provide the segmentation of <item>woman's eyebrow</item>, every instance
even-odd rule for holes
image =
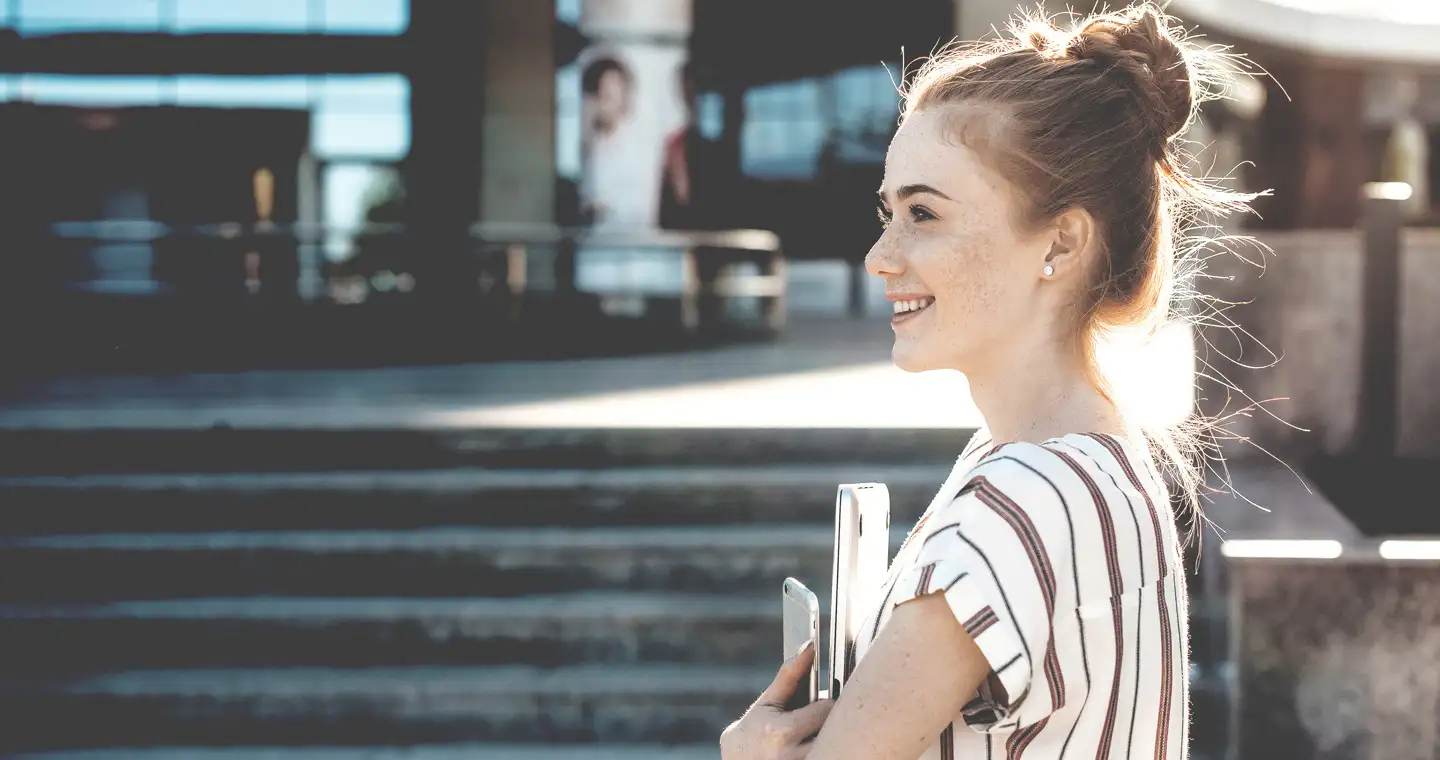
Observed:
[[[896,192],[897,200],[902,201],[911,196],[921,193],[928,193],[949,200],[953,200],[947,195],[935,188],[925,184],[909,184],[900,187]],[[883,201],[885,193],[883,186],[877,192]]]

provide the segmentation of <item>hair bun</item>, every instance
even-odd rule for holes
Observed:
[[[1153,5],[1143,4],[1121,13],[1098,16],[1074,33],[1066,52],[1071,59],[1102,61],[1131,77],[1137,86],[1141,106],[1148,116],[1162,145],[1187,127],[1195,110],[1195,89],[1192,85],[1192,75],[1182,48],[1182,40],[1171,31],[1168,18]]]

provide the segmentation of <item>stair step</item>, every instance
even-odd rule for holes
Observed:
[[[1,740],[5,752],[92,747],[176,745],[387,745],[448,742],[558,742],[695,743],[715,741],[724,727],[738,717],[774,676],[774,668],[672,666],[580,667],[549,669],[514,666],[483,668],[429,668],[184,670],[123,672],[42,685],[0,685],[0,706],[10,726]]]
[[[291,531],[149,534],[75,534],[0,539],[0,577],[30,579],[0,587],[0,602],[102,601],[207,596],[517,596],[603,589],[744,593],[775,591],[786,576],[798,577],[818,592],[830,583],[833,530],[828,524],[731,526],[600,528],[432,528],[409,531]],[[892,553],[905,529],[892,528]]]
[[[13,535],[69,532],[150,531],[407,529],[440,526],[715,524],[833,520],[835,489],[842,482],[884,482],[890,489],[894,521],[905,524],[917,519],[949,473],[953,460],[923,464],[807,465],[722,467],[666,467],[598,469],[478,469],[260,473],[142,474],[14,477],[0,478],[0,533]]]
[[[597,468],[675,465],[765,465],[776,462],[844,463],[871,465],[953,460],[962,450],[974,429],[948,428],[594,428],[590,429],[504,428],[333,428],[275,429],[218,427],[204,428],[142,429],[122,428],[45,429],[9,427],[0,430],[0,475],[67,475],[101,473],[290,472],[467,467],[544,468]]]
[[[579,594],[512,598],[236,598],[122,602],[93,605],[0,606],[0,651],[28,653],[0,664],[0,676],[31,677],[125,669],[296,666],[351,667],[436,664],[473,665],[523,664],[548,667],[588,663],[625,664],[655,662],[757,665],[778,664],[781,658],[781,608],[778,593],[758,596],[588,592]]]
[[[532,744],[467,743],[394,747],[177,747],[108,749],[28,753],[16,756],[14,760],[719,760],[718,741],[689,745],[618,744]]]

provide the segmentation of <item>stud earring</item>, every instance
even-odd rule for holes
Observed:
[[[1055,272],[1053,265],[1047,265],[1043,268],[1043,274],[1047,277],[1052,276]]]

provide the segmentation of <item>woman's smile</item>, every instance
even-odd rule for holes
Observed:
[[[901,325],[911,322],[930,310],[935,301],[934,297],[918,297],[913,299],[903,300],[897,300],[893,302],[894,313],[891,322],[893,328],[897,328]]]

